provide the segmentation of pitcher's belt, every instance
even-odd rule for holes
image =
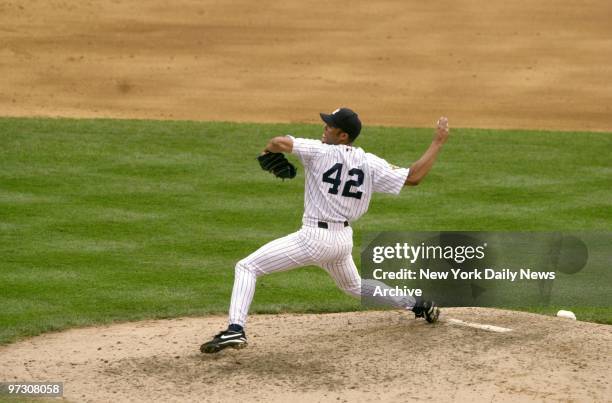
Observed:
[[[318,221],[317,225],[319,228],[328,229],[329,229],[329,224],[326,222],[322,221]],[[350,226],[348,225],[350,224],[346,221],[345,221],[342,223],[344,227]],[[332,223],[335,224],[340,224],[338,223]]]

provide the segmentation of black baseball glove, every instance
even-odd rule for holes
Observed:
[[[257,157],[257,159],[262,169],[270,172],[277,177],[283,179],[293,179],[296,175],[297,171],[296,167],[289,162],[285,156],[281,153],[274,153],[268,152]]]

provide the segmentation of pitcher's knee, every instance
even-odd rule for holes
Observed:
[[[235,274],[237,275],[246,272],[250,274],[255,276],[259,276],[261,274],[254,264],[247,260],[247,259],[243,259],[239,261],[238,261],[236,265],[235,266]]]

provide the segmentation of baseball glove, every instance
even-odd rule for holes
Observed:
[[[296,175],[297,171],[296,167],[289,162],[285,156],[281,153],[274,153],[268,152],[257,157],[257,159],[262,169],[270,172],[277,177],[283,179],[293,179]]]

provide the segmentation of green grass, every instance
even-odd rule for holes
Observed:
[[[303,205],[303,171],[299,165],[297,180],[282,182],[261,171],[254,159],[270,136],[287,133],[318,139],[321,129],[318,125],[280,125],[151,121],[1,118],[0,127],[0,343],[63,328],[115,321],[227,312],[232,285],[234,263],[266,242],[299,229]],[[455,129],[430,176],[418,187],[405,190],[399,197],[375,195],[369,213],[354,225],[357,258],[363,231],[462,230],[514,231],[543,230],[610,230],[612,226],[612,200],[610,191],[612,135],[607,133],[469,130]],[[341,293],[322,270],[311,268],[261,277],[251,312],[316,312],[360,309],[358,302]],[[367,127],[356,144],[398,165],[409,165],[428,147],[433,130]],[[576,313],[587,320],[611,323],[612,309],[585,309]]]

